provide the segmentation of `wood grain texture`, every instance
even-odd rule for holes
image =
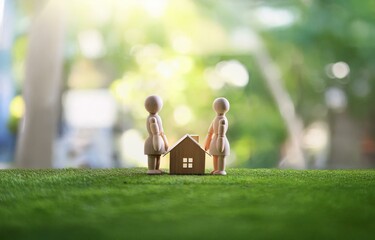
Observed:
[[[189,138],[186,138],[183,140],[170,151],[170,174],[204,174],[205,170],[205,152],[199,145]],[[193,158],[193,168],[183,168],[183,158]]]

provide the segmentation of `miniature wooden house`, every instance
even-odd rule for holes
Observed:
[[[205,174],[205,155],[207,152],[199,145],[198,140],[199,142],[198,136],[192,136],[187,134],[180,139],[176,144],[169,149],[170,150],[163,155],[170,153],[170,174]]]

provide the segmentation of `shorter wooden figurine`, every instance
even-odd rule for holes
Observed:
[[[164,133],[162,125],[162,121],[158,113],[162,109],[163,105],[162,99],[158,96],[153,95],[146,98],[145,103],[145,107],[149,114],[146,123],[147,130],[149,135],[145,142],[144,147],[144,151],[145,155],[148,155],[148,169],[147,174],[160,174],[163,172],[159,169],[160,165],[160,156],[165,153],[168,149],[168,143],[167,138]]]
[[[163,155],[170,153],[170,174],[192,174],[203,175],[205,172],[205,154],[207,153],[199,144],[199,137],[196,135],[190,135],[186,134],[169,149],[170,150]]]
[[[227,174],[225,170],[226,157],[230,154],[230,146],[226,136],[226,134],[228,127],[228,121],[225,115],[225,113],[229,111],[230,105],[227,99],[221,97],[214,100],[213,104],[213,108],[217,115],[212,122],[209,128],[208,134],[205,141],[204,148],[205,150],[209,150],[209,153],[213,155],[213,161],[214,169],[210,174],[219,175],[225,175]]]

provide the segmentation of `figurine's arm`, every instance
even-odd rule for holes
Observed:
[[[204,149],[207,151],[209,149],[212,138],[213,132],[214,134],[213,126],[213,122],[212,122],[209,128],[208,133],[208,134],[205,140]]]
[[[160,125],[160,136],[162,137],[164,144],[165,151],[168,151],[169,146],[167,138],[165,134],[164,133],[162,123],[162,121],[159,117]]]
[[[164,142],[165,150],[166,151],[168,151],[169,145],[168,146],[168,141],[166,136],[162,131],[161,136]]]
[[[224,139],[226,132],[227,128],[226,127],[226,121],[224,119],[219,122],[218,134],[217,143],[217,149],[221,152],[223,152],[225,147],[225,137]]]
[[[152,117],[151,117],[149,121],[150,125],[150,127],[152,135],[152,139],[153,147],[155,151],[160,151],[162,147],[162,143],[160,137],[159,139],[160,133],[159,127],[156,121],[156,118]]]

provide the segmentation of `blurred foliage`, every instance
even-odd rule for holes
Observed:
[[[347,98],[347,110],[354,116],[370,122],[374,120],[375,110],[374,78],[375,72],[374,43],[375,31],[375,2],[371,0],[358,1],[352,0],[327,1],[323,0],[285,1],[215,1],[211,0],[199,1],[115,1],[95,1],[82,0],[66,2],[67,26],[65,61],[66,89],[109,88],[118,101],[120,107],[119,130],[134,128],[145,134],[144,122],[146,115],[142,104],[147,95],[158,94],[164,98],[165,106],[161,113],[166,132],[172,143],[185,133],[197,133],[203,138],[214,115],[210,105],[215,97],[224,96],[229,99],[231,106],[228,116],[230,123],[228,134],[235,158],[234,166],[265,167],[275,167],[280,159],[280,150],[287,137],[285,127],[278,110],[250,50],[246,47],[234,46],[234,32],[239,29],[249,29],[261,37],[270,54],[281,70],[284,83],[296,106],[297,112],[306,124],[318,120],[327,120],[329,109],[325,100],[328,88],[334,87],[342,90]],[[19,11],[19,35],[14,45],[14,70],[18,79],[22,79],[21,71],[26,49],[25,26],[33,19],[36,2],[18,1]],[[240,86],[224,80],[210,80],[214,75],[219,63],[234,60],[247,69],[250,76],[248,84]],[[327,76],[327,66],[340,61],[347,63],[351,72],[342,79]],[[192,117],[184,124],[180,124],[181,112]],[[279,23],[289,19],[284,25]],[[248,45],[251,38],[245,39]]]
[[[366,118],[374,109],[375,94],[371,91],[374,87],[375,59],[371,53],[375,46],[372,40],[374,36],[375,18],[373,13],[374,5],[373,1],[312,1],[300,8],[300,20],[294,25],[289,28],[276,31],[267,32],[269,42],[268,46],[274,54],[276,60],[282,67],[286,75],[287,85],[297,104],[299,113],[303,115],[305,119],[310,120],[316,119],[318,114],[327,112],[313,110],[324,108],[324,94],[326,89],[330,87],[337,87],[343,90],[348,98],[348,110],[359,117]],[[344,79],[330,79],[325,72],[325,68],[328,64],[344,60],[350,67],[350,75]]]

